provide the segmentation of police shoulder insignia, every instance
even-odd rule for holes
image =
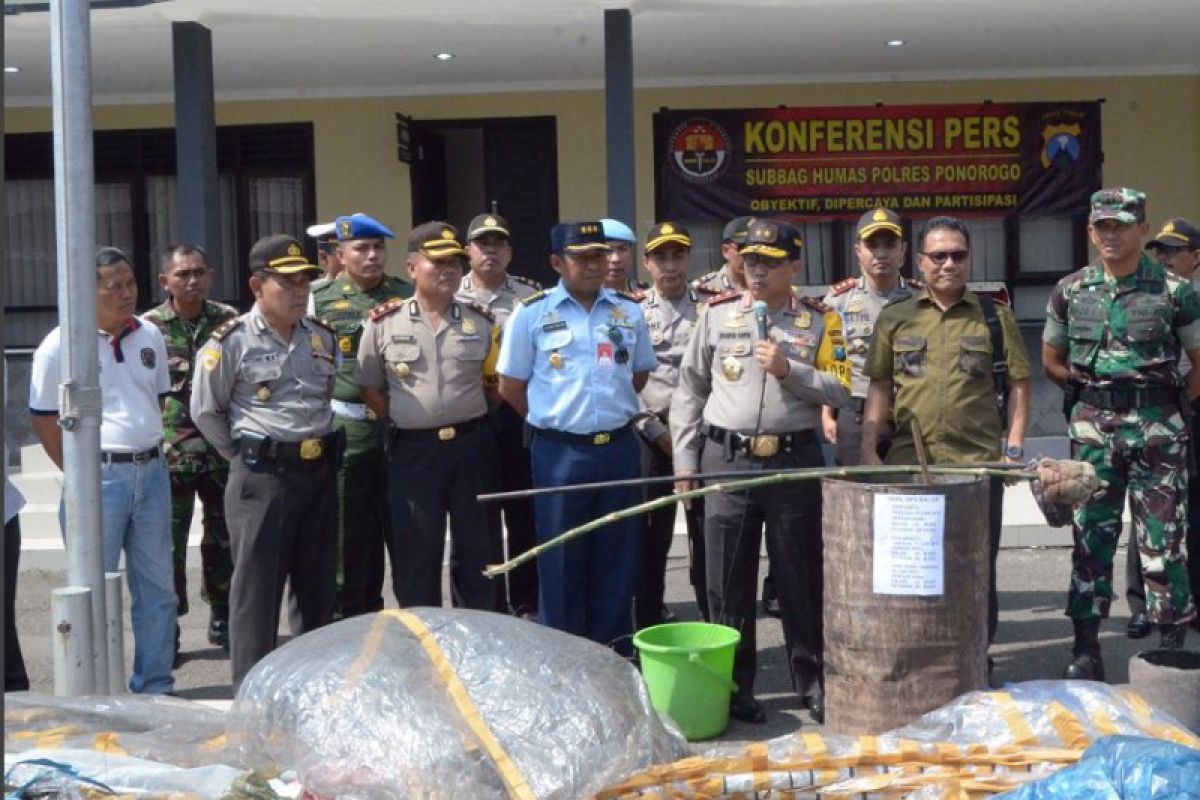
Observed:
[[[729,291],[706,300],[706,304],[710,306],[718,305],[741,297],[741,291]]]
[[[630,301],[634,303],[640,303],[644,297],[644,293],[640,290],[636,292],[624,291],[617,291],[616,293],[622,298]]]
[[[692,285],[698,288],[709,281],[717,277],[719,271],[715,270],[707,273],[699,277],[692,281]]]
[[[528,306],[546,297],[548,293],[544,290],[541,290],[518,301],[523,305]]]
[[[235,317],[223,323],[214,330],[211,336],[212,341],[220,342],[225,338],[242,323],[242,317]]]
[[[924,288],[924,284],[919,280],[915,278],[905,278],[904,281],[906,286],[910,288],[920,290]]]
[[[805,305],[813,309],[822,313],[828,312],[832,310],[818,299],[806,296],[800,296],[798,299],[800,304]]]
[[[377,321],[387,316],[403,307],[405,303],[405,299],[401,298],[395,298],[374,306],[369,312],[370,321]]]
[[[332,335],[336,335],[336,330],[332,323],[325,319],[313,316],[309,316],[308,319],[317,326],[324,329]]]
[[[517,282],[533,288],[540,291],[542,288],[541,284],[535,280],[519,275],[509,274],[510,278]]]
[[[473,301],[460,299],[459,302],[465,307],[482,317],[490,323],[495,323],[495,316],[489,309]]]
[[[829,291],[831,295],[838,296],[844,294],[857,286],[857,278],[851,277],[843,280],[831,286]]]

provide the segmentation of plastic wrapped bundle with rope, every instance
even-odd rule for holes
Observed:
[[[316,797],[367,800],[390,798],[582,798],[650,765],[680,758],[688,751],[681,734],[665,725],[651,706],[643,682],[633,666],[607,648],[580,638],[504,615],[457,610],[421,608],[353,618],[296,639],[261,661],[245,679],[228,720],[229,739],[243,751],[245,762],[266,775],[274,769],[295,769],[301,784]]]
[[[811,733],[791,734],[745,746],[719,745],[698,756],[650,768],[596,795],[597,800],[635,800],[703,798],[707,800],[811,798],[859,800],[972,800],[1000,795],[1052,775],[1079,762],[1092,743],[1115,734],[1169,742],[1188,748],[1200,748],[1200,739],[1158,707],[1153,707],[1134,691],[1086,681],[1034,681],[1012,685],[1004,691],[971,692],[901,728],[874,737]],[[1119,797],[1114,794],[1080,793],[1071,797]],[[1181,797],[1186,795],[1165,793],[1154,797]]]

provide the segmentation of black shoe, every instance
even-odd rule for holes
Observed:
[[[806,699],[805,703],[813,718],[819,725],[823,725],[825,721],[825,712],[824,697],[823,692],[811,696]]]
[[[1084,654],[1075,656],[1065,669],[1062,677],[1066,680],[1093,680],[1103,682],[1105,678],[1103,662],[1098,654],[1094,654]]]
[[[230,650],[228,624],[227,620],[210,617],[207,634],[208,641],[211,645],[219,647],[226,651]]]
[[[766,714],[756,699],[750,695],[735,694],[731,696],[729,713],[733,718],[746,723],[759,724],[766,723]]]
[[[1160,625],[1160,641],[1159,648],[1166,650],[1179,650],[1183,649],[1186,636],[1186,625]]]
[[[664,604],[660,612],[660,621],[662,624],[675,622],[677,620],[677,616]]]
[[[778,618],[782,615],[778,598],[773,595],[765,595],[762,599],[762,610],[768,615]]]
[[[1133,614],[1130,619],[1127,626],[1127,636],[1131,639],[1142,639],[1148,636],[1152,631],[1154,626],[1144,611],[1140,611]]]
[[[180,652],[181,646],[180,638],[181,636],[181,631],[179,626],[177,623],[175,627],[175,632],[173,656],[173,669],[177,669],[182,666],[184,660]]]

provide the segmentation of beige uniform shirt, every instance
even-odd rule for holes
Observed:
[[[647,324],[657,363],[639,397],[641,410],[634,420],[634,425],[645,439],[652,442],[668,431],[665,421],[669,415],[671,400],[679,384],[679,374],[684,352],[689,342],[698,318],[699,295],[695,289],[689,287],[678,299],[663,298],[654,287],[646,291],[640,299],[640,305]]]
[[[731,269],[727,263],[721,269],[710,272],[694,280],[691,285],[703,294],[719,295],[738,290],[729,273]]]
[[[502,326],[511,314],[516,303],[522,299],[536,293],[541,287],[535,282],[523,277],[506,274],[503,281],[495,291],[482,286],[470,273],[463,277],[456,296],[476,303],[491,312],[495,318],[496,324]]]
[[[870,287],[864,277],[860,276],[842,282],[832,287],[823,300],[824,304],[839,313],[842,319],[848,359],[851,365],[852,377],[851,393],[854,398],[863,399],[867,397],[870,380],[864,375],[864,368],[876,321],[883,308],[889,304],[912,297],[913,289],[902,276],[890,293],[881,293]]]
[[[358,382],[361,386],[387,390],[389,403],[389,416],[393,425],[405,429],[428,429],[457,424],[480,417],[487,412],[484,384],[485,372],[494,376],[496,327],[492,316],[479,306],[453,300],[435,329],[415,298],[393,300],[374,309],[363,331],[358,353]]]
[[[269,325],[256,306],[247,313],[217,329],[201,351],[194,371],[190,409],[193,422],[207,441],[227,460],[236,456],[235,441],[245,434],[264,436],[279,442],[295,442],[329,433],[333,418],[330,402],[340,358],[333,331],[312,319],[304,319],[295,324],[290,341],[286,341]]]
[[[791,296],[786,304],[768,316],[768,335],[783,347],[791,370],[782,380],[763,372],[753,355],[757,336],[750,292],[720,296],[705,306],[682,360],[679,387],[671,402],[670,423],[676,469],[698,470],[703,423],[745,434],[779,434],[817,428],[820,424],[820,405],[848,406],[850,375],[839,315],[814,301]]]

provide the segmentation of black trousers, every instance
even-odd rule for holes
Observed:
[[[500,532],[494,528],[477,496],[492,491],[495,484],[496,444],[488,425],[476,425],[444,442],[431,433],[409,434],[398,430],[392,433],[389,473],[393,532],[398,561],[393,574],[396,599],[402,607],[442,605],[441,580],[447,518],[449,514],[451,543],[450,578],[453,606],[481,610],[499,610],[501,602],[503,582],[485,577],[482,572],[487,565],[499,562],[502,553]]]
[[[999,609],[997,587],[997,563],[1002,531],[1004,484],[1003,478],[991,477],[989,487],[989,584],[988,607],[988,645],[992,645],[998,625]]]
[[[28,691],[30,686],[19,642],[15,616],[15,604],[21,541],[21,534],[18,514],[5,524],[5,598],[4,615],[5,637],[5,692]]]
[[[526,490],[532,487],[531,457],[526,441],[524,420],[506,403],[489,412],[488,419],[496,441],[498,470],[496,491],[504,492]],[[487,504],[490,524],[495,531],[502,530],[501,515],[503,515],[503,529],[507,530],[507,558],[511,559],[531,549],[536,543],[533,497]],[[506,607],[514,613],[536,613],[538,609],[538,584],[537,565],[536,560],[521,566],[507,574]]]
[[[290,580],[297,610],[295,635],[305,633],[330,622],[334,610],[337,547],[335,470],[332,455],[310,463],[261,461],[249,467],[239,454],[232,462],[224,501],[234,558],[234,571],[230,591],[230,645],[234,692],[252,667],[275,647],[285,580]]]
[[[639,629],[659,623],[664,601],[666,568],[674,533],[678,504],[672,504],[646,514],[646,526],[639,557],[639,572],[635,598],[635,626]],[[703,540],[703,499],[696,499],[685,513],[689,544],[689,576],[696,596],[702,620],[708,618]],[[654,445],[643,440],[641,444],[643,472],[648,478],[674,475],[672,458],[665,454]],[[649,501],[670,495],[674,490],[673,484],[665,482],[647,486],[644,500]]]
[[[752,694],[756,668],[755,605],[760,550],[764,529],[769,563],[778,594],[786,650],[794,689],[802,697],[811,697],[823,691],[823,591],[822,498],[819,482],[802,481],[777,484],[745,492],[708,495],[705,504],[705,537],[709,607],[713,621],[738,629],[742,635],[735,655],[734,678],[741,694]],[[822,450],[815,436],[793,453],[780,453],[768,459],[758,459],[706,440],[701,463],[703,472],[768,470],[823,466]]]

